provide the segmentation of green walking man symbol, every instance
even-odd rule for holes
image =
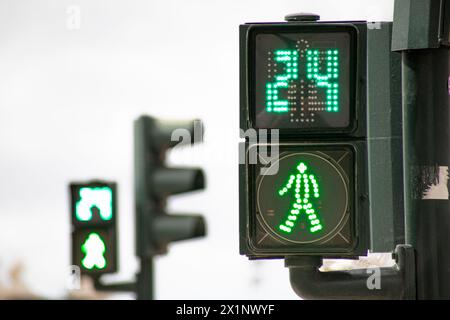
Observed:
[[[308,168],[304,162],[300,162],[296,169],[296,174],[291,175],[288,181],[284,187],[278,191],[280,196],[284,196],[293,188],[295,182],[295,200],[285,220],[279,225],[279,229],[284,232],[289,234],[292,233],[293,229],[298,222],[299,216],[302,212],[306,213],[309,226],[309,230],[311,233],[315,233],[323,229],[320,218],[313,205],[311,195],[315,198],[320,198],[319,187],[316,178],[313,174],[308,174]]]
[[[106,266],[106,260],[104,256],[106,249],[105,243],[100,236],[96,233],[91,233],[81,247],[82,251],[86,256],[82,259],[82,265],[86,268],[90,270],[95,267],[98,269],[104,269]]]

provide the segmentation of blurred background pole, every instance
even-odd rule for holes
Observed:
[[[405,220],[406,243],[411,245],[416,249],[417,291],[417,299],[450,299],[450,212],[448,197],[449,135],[449,40],[450,0],[396,0],[394,13],[393,50],[402,52],[404,172]]]
[[[138,279],[137,288],[137,300],[154,300],[154,278],[153,261],[153,257],[142,257],[140,263],[140,271],[137,278]]]

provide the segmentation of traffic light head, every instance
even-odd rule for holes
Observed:
[[[366,139],[367,135],[365,93],[366,24],[362,22],[350,23],[289,22],[268,24],[260,23],[242,25],[240,30],[241,68],[241,128],[247,130],[276,129],[277,141],[268,143],[246,138],[246,162],[240,166],[240,235],[241,253],[253,258],[280,258],[292,255],[351,256],[366,254],[367,246],[366,230],[368,218],[366,150]],[[257,160],[266,158],[259,152],[261,148],[270,149],[271,162]]]
[[[278,27],[269,26],[262,28],[251,28],[248,35],[249,47],[249,54],[253,59],[252,63],[248,66],[253,79],[252,98],[253,110],[252,118],[255,128],[271,128],[305,130],[351,130],[353,125],[351,116],[354,112],[354,93],[352,89],[355,81],[356,53],[356,28],[347,26],[336,27]]]
[[[94,275],[116,272],[117,268],[116,207],[116,184],[112,183],[97,181],[85,183],[74,183],[70,185],[71,194],[72,230],[72,264],[79,266],[83,273]]]

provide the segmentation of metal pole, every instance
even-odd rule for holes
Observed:
[[[137,292],[137,300],[154,300],[154,277],[153,279],[154,272],[153,257],[141,257],[140,266],[140,271],[138,275]]]
[[[137,276],[137,285],[136,289],[137,299],[153,299],[153,261],[154,251],[149,237],[150,227],[152,223],[152,217],[151,212],[155,211],[155,206],[154,202],[150,197],[149,184],[150,186],[149,178],[150,174],[148,169],[149,163],[152,159],[150,155],[150,145],[149,140],[151,136],[151,129],[152,121],[147,118],[140,118],[134,122],[134,186],[135,208],[136,254],[140,260],[140,270]]]
[[[418,299],[450,299],[450,214],[448,186],[449,146],[449,95],[450,51],[448,45],[448,36],[450,0],[396,0],[394,14],[393,50],[402,52],[403,120],[405,224],[406,242],[414,247],[416,260],[416,286]]]
[[[406,242],[416,248],[417,280],[417,289],[418,299],[450,299],[450,239],[449,235],[450,227],[450,213],[447,184],[449,160],[449,94],[448,90],[449,72],[449,48],[418,50],[403,53],[403,60],[404,100],[403,104],[405,172],[405,210]]]

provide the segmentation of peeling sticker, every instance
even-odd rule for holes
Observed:
[[[449,191],[448,187],[449,177],[449,171],[447,166],[440,166],[437,174],[437,179],[429,187],[423,194],[422,199],[425,200],[449,200]]]
[[[377,29],[381,29],[381,23],[379,22],[368,22],[367,25],[368,29],[372,29],[373,30]]]

